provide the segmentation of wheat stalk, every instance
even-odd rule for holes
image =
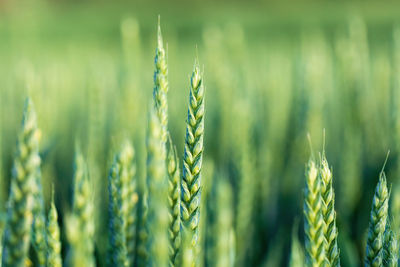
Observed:
[[[176,266],[177,256],[179,249],[181,240],[180,233],[180,222],[181,224],[180,215],[181,217],[180,208],[181,180],[179,166],[179,162],[176,150],[176,148],[173,144],[170,135],[168,135],[168,145],[167,168],[169,178],[168,185],[168,193],[169,215],[169,228],[170,250],[170,266]]]
[[[337,231],[336,223],[335,200],[335,196],[332,184],[332,173],[330,169],[324,153],[322,153],[321,164],[320,168],[321,180],[321,190],[322,210],[322,214],[324,222],[324,227],[323,231],[325,239],[325,255],[326,261],[328,266],[340,266],[339,251],[337,243],[338,229]]]
[[[86,163],[78,146],[76,149],[74,163],[74,185],[73,206],[72,215],[67,218],[67,236],[71,246],[67,258],[67,266],[85,266],[90,267],[94,266],[95,262],[93,254],[94,250],[94,233],[95,229],[94,218],[92,188],[88,175]]]
[[[327,263],[325,262],[324,239],[324,222],[322,212],[321,185],[321,181],[319,171],[313,159],[310,159],[307,167],[306,176],[306,185],[304,193],[304,206],[303,210],[304,214],[305,244],[306,250],[306,260],[307,266],[322,266]]]
[[[201,182],[201,172],[203,149],[204,121],[204,89],[202,75],[197,60],[196,60],[193,72],[190,81],[190,90],[188,110],[188,115],[186,125],[186,134],[183,161],[181,196],[181,217],[184,237],[189,243],[193,251],[186,254],[193,255],[195,259],[198,248],[198,231],[200,212]],[[195,260],[190,266],[196,266]]]
[[[162,126],[154,110],[150,111],[147,145],[147,185],[149,190],[148,207],[148,226],[149,232],[148,245],[147,249],[150,255],[147,265],[157,267],[168,266],[169,260],[169,241],[168,237],[169,219],[168,205],[167,201],[168,193],[167,174],[164,156],[163,158],[165,146],[162,141]]]
[[[25,103],[24,112],[22,123],[22,128],[19,134],[11,181],[11,187],[7,210],[7,219],[3,243],[3,249],[2,266],[24,266],[27,258],[29,247],[29,242],[32,224],[32,210],[34,206],[35,182],[35,178],[40,167],[39,146],[39,138],[40,134],[37,125],[36,115],[32,101],[28,98]]]
[[[47,248],[46,255],[47,259],[46,264],[47,267],[62,267],[61,252],[60,231],[58,223],[58,216],[56,208],[54,202],[54,187],[52,193],[52,198],[50,208],[47,219],[46,236],[46,240]]]
[[[387,187],[386,177],[383,171],[380,174],[378,183],[376,187],[375,193],[373,198],[367,240],[365,261],[365,266],[382,266],[383,250],[384,237],[385,227],[387,222],[388,210],[388,203],[389,193]]]

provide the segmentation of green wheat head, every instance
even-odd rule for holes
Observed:
[[[373,198],[367,240],[365,262],[365,266],[382,266],[383,260],[383,253],[384,237],[385,229],[387,221],[388,213],[388,203],[389,193],[387,187],[386,177],[383,171],[380,174],[378,183],[376,187],[375,193]]]
[[[35,188],[34,201],[33,214],[32,237],[32,243],[34,248],[37,255],[39,266],[45,266],[46,262],[46,249],[47,251],[46,242],[46,227],[44,205],[43,193],[41,179],[41,173],[39,169],[35,178],[35,184],[36,184]]]
[[[134,149],[132,145],[129,141],[125,141],[122,148],[120,152],[116,158],[116,163],[118,166],[121,184],[122,207],[124,214],[124,225],[125,230],[126,246],[128,258],[129,266],[131,266],[134,264],[135,256],[136,234],[137,218],[137,206],[138,200],[137,187],[137,183],[135,175],[136,171],[136,166],[134,163]]]
[[[198,229],[200,217],[201,178],[201,172],[203,149],[204,121],[204,90],[203,81],[198,62],[196,61],[190,81],[190,90],[187,121],[186,126],[186,134],[183,161],[181,203],[181,214],[183,233],[188,241],[193,251],[186,254],[192,255],[196,258],[198,242]],[[195,266],[196,262],[192,262],[191,266]]]
[[[83,156],[80,151],[80,149],[76,149],[74,163],[74,194],[72,215],[66,218],[67,236],[71,246],[67,260],[67,266],[76,266],[89,267],[94,266],[95,263],[93,254],[94,250],[94,236],[95,226],[94,224],[93,197],[91,192],[92,188],[88,175],[86,163]]]
[[[47,251],[46,252],[47,261],[46,266],[49,267],[62,267],[61,252],[60,231],[58,223],[58,216],[56,208],[54,202],[54,189],[53,187],[52,198],[50,208],[47,219],[46,236]]]
[[[324,248],[325,244],[324,231],[324,221],[322,211],[321,184],[321,180],[319,176],[319,170],[314,161],[311,159],[308,164],[306,174],[306,187],[304,193],[304,206],[303,210],[305,219],[304,223],[305,235],[306,259],[307,266],[323,266],[326,264],[325,259],[325,252]]]
[[[150,113],[148,133],[147,144],[147,185],[149,190],[148,205],[148,224],[149,234],[147,251],[148,249],[150,255],[147,265],[157,267],[168,266],[169,262],[169,241],[168,237],[169,221],[169,212],[167,200],[168,198],[168,193],[167,174],[164,156],[163,158],[165,146],[162,141],[162,126],[154,109]]]
[[[126,244],[125,225],[126,206],[124,206],[127,199],[126,191],[127,187],[124,185],[122,177],[120,174],[122,166],[118,162],[118,155],[114,160],[109,175],[108,181],[109,203],[109,245],[108,262],[109,266],[115,266],[128,267],[128,261]]]
[[[398,265],[398,256],[399,250],[398,241],[397,237],[395,233],[391,228],[391,224],[388,222],[386,226],[384,237],[385,242],[384,243],[383,259],[383,263],[385,267],[397,267]]]
[[[337,242],[338,231],[336,225],[335,198],[332,182],[332,172],[329,166],[324,153],[322,155],[320,168],[321,186],[322,212],[324,223],[324,227],[323,231],[325,239],[325,258],[328,266],[340,266],[339,251],[338,247]]]
[[[157,34],[157,45],[155,59],[154,85],[153,97],[154,99],[157,115],[161,125],[162,137],[162,141],[164,144],[167,142],[168,122],[168,110],[167,95],[169,87],[168,82],[168,70],[166,57],[166,53],[163,46],[163,41],[161,32],[160,17],[158,21]]]
[[[39,155],[39,131],[37,127],[37,123],[36,114],[31,100],[27,99],[25,103],[24,112],[22,123],[22,127],[18,137],[16,154],[14,160],[14,164],[12,173],[10,194],[7,209],[7,220],[3,243],[3,249],[2,266],[25,266],[25,262],[28,254],[30,237],[33,218],[34,199],[35,189],[35,180],[39,170],[41,161]]]
[[[169,215],[169,238],[170,246],[169,250],[170,254],[170,266],[175,266],[180,245],[181,241],[180,232],[180,224],[181,222],[180,215],[181,217],[180,210],[181,181],[179,165],[179,160],[177,155],[176,148],[173,144],[170,135],[168,135],[168,143],[167,168],[169,180],[168,183],[168,193]]]

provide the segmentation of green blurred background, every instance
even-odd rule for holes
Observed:
[[[144,178],[146,120],[147,108],[152,95],[157,16],[160,15],[164,40],[168,45],[169,80],[169,128],[179,153],[183,152],[184,136],[189,80],[196,54],[204,68],[206,91],[206,111],[204,181],[204,197],[212,191],[213,181],[221,176],[228,177],[234,192],[235,225],[244,219],[247,233],[237,233],[238,251],[236,256],[254,266],[287,266],[294,221],[302,221],[302,198],[305,164],[311,154],[306,133],[310,134],[315,152],[322,150],[323,128],[326,132],[325,147],[329,163],[333,168],[339,238],[343,266],[361,265],[373,191],[387,151],[391,152],[386,170],[392,187],[392,214],[395,227],[400,227],[400,159],[400,3],[396,1],[97,1],[66,1],[2,0],[0,4],[0,148],[1,202],[4,211],[16,137],[22,115],[23,99],[29,95],[34,99],[42,132],[41,149],[43,160],[44,190],[48,204],[51,184],[55,183],[57,207],[62,214],[70,210],[72,190],[72,164],[75,140],[79,140],[86,152],[92,178],[95,182],[98,230],[96,249],[100,266],[108,237],[100,232],[107,225],[106,210],[106,180],[110,159],[125,137],[130,138],[135,144],[140,179]],[[299,239],[303,240],[302,224],[299,225]]]

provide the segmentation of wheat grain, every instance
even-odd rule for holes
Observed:
[[[38,151],[39,147],[39,131],[37,127],[37,122],[36,115],[32,101],[28,98],[25,103],[24,112],[22,123],[22,128],[19,135],[17,143],[17,151],[14,160],[14,164],[12,173],[10,194],[8,202],[7,213],[7,220],[3,243],[2,266],[24,266],[27,258],[29,246],[29,241],[33,217],[32,212],[34,202],[35,178],[40,167],[40,159]]]

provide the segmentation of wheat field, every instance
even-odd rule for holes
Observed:
[[[291,266],[398,266],[400,223],[400,6],[395,2],[329,2],[321,0],[277,3],[273,1],[192,1],[111,1],[21,0],[20,4],[8,0],[0,2],[0,204],[1,266],[140,266],[206,266]]]

